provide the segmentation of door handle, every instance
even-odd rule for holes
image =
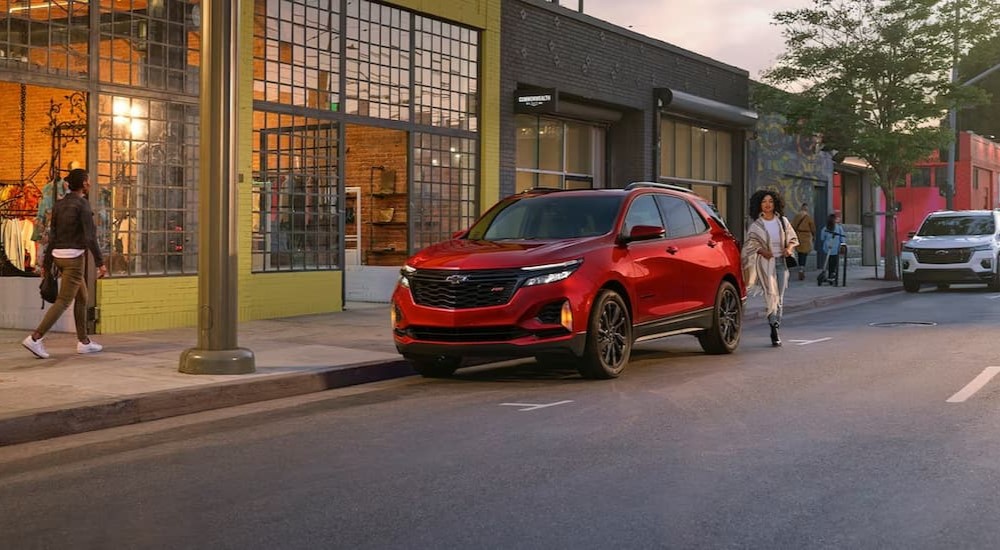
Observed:
[[[708,246],[713,248],[716,247],[718,243],[716,241],[712,240],[709,240],[707,244]]]
[[[674,246],[671,246],[667,247],[666,252],[672,255],[675,255],[680,250],[676,247]]]

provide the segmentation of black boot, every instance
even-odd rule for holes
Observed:
[[[777,347],[781,346],[781,341],[778,335],[778,325],[771,325],[770,337],[771,337],[772,346]]]

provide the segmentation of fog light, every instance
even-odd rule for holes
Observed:
[[[561,308],[560,317],[560,323],[567,331],[572,332],[573,328],[573,316],[569,301],[564,301]]]
[[[402,320],[403,316],[397,305],[394,302],[390,310],[391,328],[395,328],[398,322]]]
[[[990,258],[985,258],[980,261],[982,267],[987,269],[991,269],[992,267],[992,259]]]
[[[907,259],[902,262],[902,266],[904,270],[908,270],[910,267],[910,263]]]

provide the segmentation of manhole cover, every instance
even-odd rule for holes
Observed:
[[[886,328],[899,327],[914,326],[935,326],[938,324],[934,322],[912,321],[899,321],[897,322],[886,322],[870,323],[868,326]]]

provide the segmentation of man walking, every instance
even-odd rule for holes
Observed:
[[[88,300],[88,293],[84,278],[86,251],[91,251],[98,269],[98,279],[106,276],[107,272],[100,249],[97,245],[94,215],[87,198],[90,184],[87,172],[82,169],[72,169],[66,179],[70,191],[53,206],[49,245],[46,249],[42,271],[43,278],[47,271],[58,268],[60,275],[60,287],[58,297],[34,332],[22,341],[22,345],[39,358],[48,358],[49,354],[44,347],[42,339],[68,307],[70,302],[75,300],[73,310],[77,339],[77,352],[83,354],[102,351],[102,346],[90,340],[86,332],[86,311]]]

